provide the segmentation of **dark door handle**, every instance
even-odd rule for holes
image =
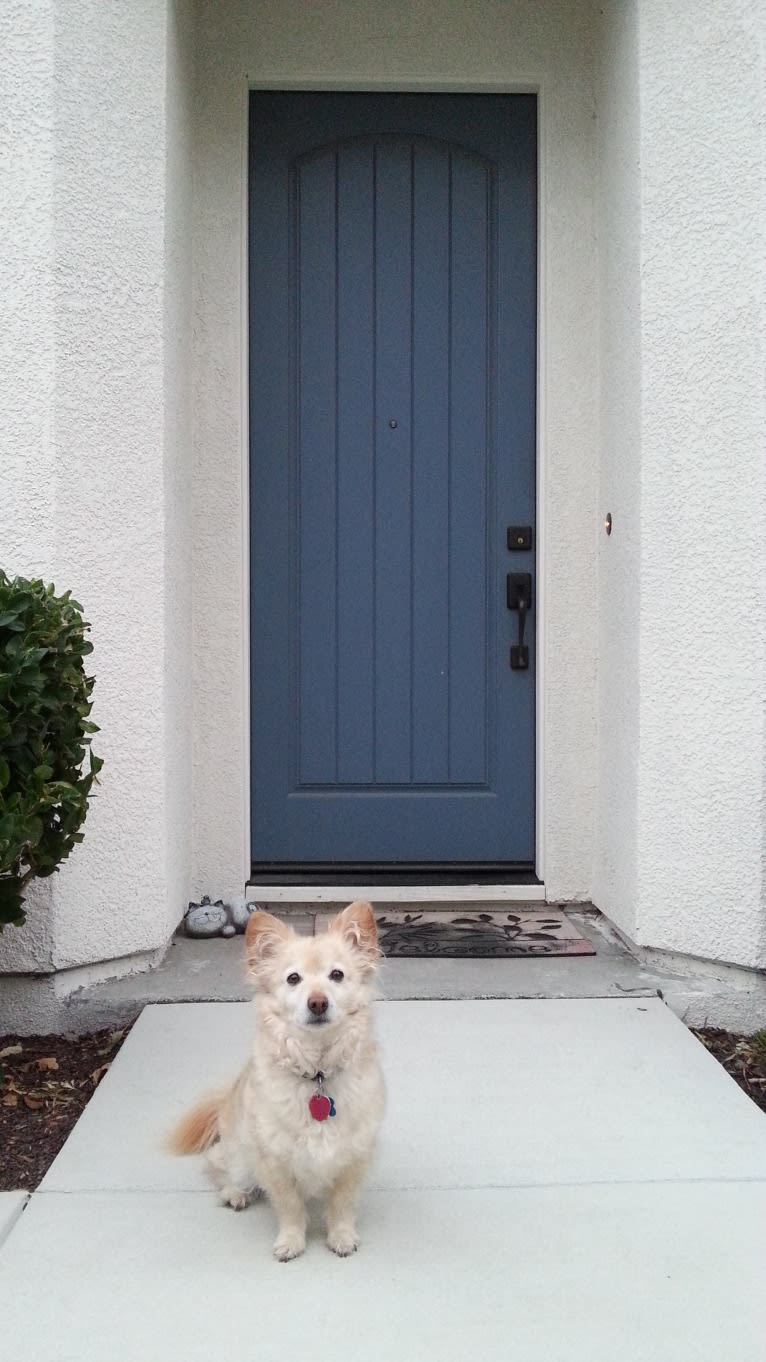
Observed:
[[[527,614],[532,605],[532,581],[530,573],[508,573],[507,578],[507,608],[518,612],[518,643],[510,647],[510,668],[516,670],[529,669],[529,648],[524,642],[524,635]]]

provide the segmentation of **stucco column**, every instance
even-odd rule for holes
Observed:
[[[606,7],[601,91],[604,294],[602,301],[602,501],[615,515],[613,536],[600,548],[601,661],[600,820],[595,899],[640,944],[754,966],[766,964],[764,901],[764,695],[766,684],[766,530],[764,362],[766,358],[766,241],[764,19],[760,0],[710,0],[691,7],[682,0],[641,0]],[[624,726],[614,723],[629,696]],[[614,83],[614,61],[623,68]]]
[[[189,787],[188,608],[188,432],[184,386],[189,332],[190,270],[185,226],[188,33],[175,5],[148,0],[109,6],[90,0],[45,5],[21,0],[6,15],[4,39],[14,57],[5,138],[12,146],[13,213],[5,214],[12,237],[11,285],[2,290],[12,330],[1,329],[14,365],[0,396],[5,440],[3,482],[12,492],[0,500],[3,566],[9,571],[42,576],[75,593],[93,627],[97,736],[93,747],[105,760],[101,784],[85,825],[85,841],[51,882],[30,931],[9,929],[0,947],[2,969],[60,968],[133,955],[163,946],[182,909],[186,884]]]
[[[641,7],[642,328],[641,774],[638,817],[640,853],[638,939],[653,944],[752,965],[766,965],[764,906],[764,697],[766,681],[766,542],[764,362],[766,358],[766,186],[764,180],[764,11],[760,0],[710,0],[692,7],[680,0],[645,0]]]

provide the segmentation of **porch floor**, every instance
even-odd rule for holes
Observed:
[[[316,1230],[302,1259],[282,1266],[271,1259],[272,1216],[262,1203],[239,1215],[218,1206],[196,1159],[175,1159],[161,1149],[162,1136],[191,1099],[234,1072],[246,1051],[251,1015],[243,1002],[147,1006],[57,1160],[17,1220],[18,1200],[7,1203],[10,1226],[0,1254],[0,1315],[13,1362],[160,1362],[318,1357],[369,1362],[462,1362],[466,1357],[519,1362],[759,1362],[763,1355],[762,1271],[766,1246],[766,1120],[666,1006],[656,998],[622,999],[411,1001],[378,1003],[378,1024],[389,1088],[389,1105],[377,1166],[362,1203],[360,1254],[344,1262],[329,1254]]]
[[[644,962],[629,950],[606,918],[591,908],[567,906],[567,915],[596,948],[595,956],[500,959],[386,959],[381,966],[381,995],[389,1000],[502,998],[529,999],[660,997],[690,1026],[719,1025],[735,1030],[753,1030],[766,1020],[766,978],[754,972],[677,957]],[[194,940],[178,934],[158,967],[80,988],[68,994],[63,1012],[50,1029],[91,1030],[132,1021],[142,1006],[155,1003],[244,1001],[252,995],[244,964],[243,938]],[[298,931],[314,932],[315,917],[334,910],[327,903],[315,912],[303,907],[269,906],[289,918]],[[491,902],[465,904],[472,911],[499,906]]]

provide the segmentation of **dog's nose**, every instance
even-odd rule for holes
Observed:
[[[325,1014],[328,1009],[328,999],[323,994],[315,993],[309,996],[307,1004],[309,1011],[315,1016],[320,1016]]]

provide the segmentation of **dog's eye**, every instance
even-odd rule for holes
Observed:
[[[286,982],[291,986],[297,986],[301,981],[301,976],[297,972],[293,972],[287,976]]]
[[[338,969],[333,969],[330,973],[329,978],[334,982],[341,982],[344,978],[344,974],[342,970]]]

